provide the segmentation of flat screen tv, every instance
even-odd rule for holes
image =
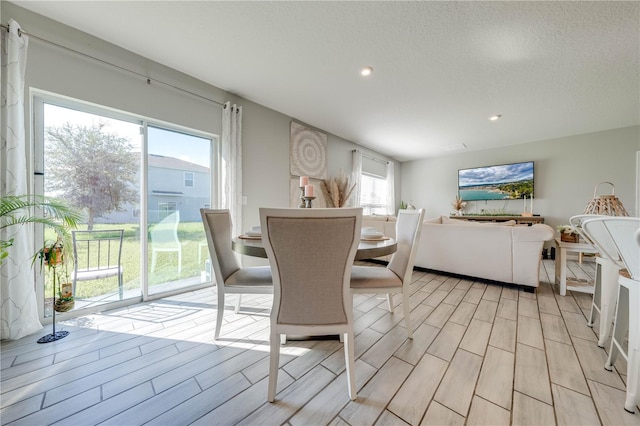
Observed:
[[[525,196],[530,199],[533,195],[534,183],[534,161],[524,162],[465,169],[458,170],[458,189],[461,200],[466,201],[523,199]]]

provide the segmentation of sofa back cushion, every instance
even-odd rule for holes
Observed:
[[[423,225],[418,254],[415,265],[426,268],[507,282],[512,282],[512,227],[502,226],[455,224],[441,225],[428,223]]]

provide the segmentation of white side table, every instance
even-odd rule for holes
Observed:
[[[569,290],[594,294],[594,282],[584,282],[567,279],[567,262],[566,260],[568,252],[597,253],[599,252],[592,246],[586,243],[577,243],[563,242],[560,238],[556,238],[555,241],[556,248],[555,271],[555,283],[560,285],[560,295],[565,297],[567,289]]]

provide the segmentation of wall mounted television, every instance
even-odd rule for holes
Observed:
[[[459,197],[464,201],[497,200],[508,200],[530,198],[533,196],[534,183],[534,161],[523,162],[465,169],[458,170],[458,185]]]

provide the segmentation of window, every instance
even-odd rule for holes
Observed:
[[[161,220],[165,218],[176,211],[177,209],[177,203],[175,202],[162,202],[158,204],[159,219]]]
[[[387,182],[386,178],[367,173],[362,173],[361,178],[360,207],[363,207],[363,214],[367,215],[376,214],[384,215],[387,214],[387,203],[386,199],[387,195]]]
[[[184,172],[184,186],[187,187],[194,187],[194,173],[192,172]]]

